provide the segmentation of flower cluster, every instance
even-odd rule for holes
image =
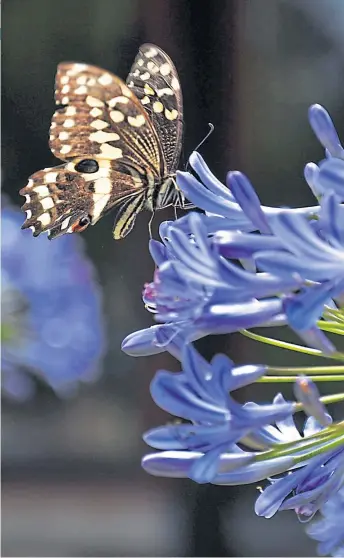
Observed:
[[[344,151],[328,112],[318,104],[309,109],[309,120],[314,132],[325,149],[325,159],[318,164],[310,163],[305,166],[305,178],[316,199],[316,205],[302,208],[275,208],[263,206],[248,178],[239,171],[228,172],[226,186],[216,179],[198,153],[193,153],[190,158],[191,172],[178,172],[177,183],[185,197],[204,213],[192,212],[173,222],[164,222],[160,228],[161,241],[150,240],[150,251],[156,266],[153,281],[144,287],[143,298],[146,307],[155,315],[156,325],[129,335],[123,342],[123,350],[134,357],[168,351],[181,362],[181,373],[158,371],[151,385],[151,394],[156,404],[178,418],[176,422],[153,429],[144,435],[145,442],[158,451],[143,458],[143,466],[150,474],[175,477],[187,477],[199,483],[210,482],[223,485],[246,484],[268,480],[268,485],[258,497],[255,508],[256,514],[269,518],[280,510],[293,509],[301,521],[308,522],[307,533],[319,543],[319,554],[343,555],[344,539],[344,421],[332,418],[324,405],[343,402],[344,392],[321,397],[316,384],[327,380],[335,386],[344,381],[344,366],[338,365],[304,368],[280,368],[264,365],[236,366],[226,355],[216,355],[209,364],[193,347],[192,342],[207,335],[237,332],[266,343],[341,362],[344,356],[337,341],[344,332]],[[253,382],[282,383],[294,381],[294,401],[286,401],[280,392],[272,402],[239,404],[232,392]],[[287,325],[299,336],[303,344],[297,345],[259,335],[249,330]],[[301,410],[308,416],[301,434],[295,425],[294,417]]]
[[[104,336],[100,293],[91,264],[82,251],[82,240],[66,234],[59,242],[48,243],[42,238],[33,239],[26,231],[21,231],[21,213],[6,204],[1,211],[2,224],[1,247],[2,251],[1,304],[2,356],[2,388],[5,395],[22,401],[33,393],[35,386],[34,376],[48,383],[58,393],[67,393],[79,380],[91,381],[98,372],[98,363],[103,351]]]

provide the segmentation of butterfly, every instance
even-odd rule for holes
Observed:
[[[146,209],[152,212],[170,205],[183,205],[183,196],[176,186],[175,177],[181,151],[183,130],[183,105],[180,83],[174,64],[163,50],[152,44],[141,45],[125,84],[119,77],[98,67],[86,64],[63,62],[58,65],[55,83],[55,100],[58,105],[51,122],[49,146],[54,156],[65,162],[61,165],[41,170],[30,176],[28,183],[19,193],[27,198],[22,208],[27,214],[22,229],[31,228],[35,237],[46,231],[50,240],[66,233],[81,232],[98,221],[108,211],[119,205],[113,231],[114,239],[124,238],[132,229],[139,212]]]

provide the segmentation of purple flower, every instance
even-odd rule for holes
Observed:
[[[262,443],[262,439],[272,442],[269,433],[264,431],[264,427],[272,422],[283,420],[293,412],[293,405],[284,401],[277,401],[272,404],[259,405],[249,404],[241,405],[232,398],[230,393],[257,380],[265,373],[265,366],[244,366],[234,367],[232,361],[223,355],[216,355],[209,365],[191,345],[185,345],[182,355],[183,371],[179,374],[162,371],[157,373],[151,385],[151,394],[156,404],[171,414],[188,421],[189,423],[173,424],[153,429],[145,434],[144,439],[150,445],[161,450],[189,450],[203,453],[192,465],[188,473],[189,477],[201,483],[213,481],[217,474],[221,454],[230,451],[237,454],[236,461],[237,465],[249,462],[252,458],[249,453],[242,452],[235,446],[238,441],[249,443],[253,440]]]
[[[316,136],[327,152],[327,156],[344,159],[344,150],[341,144],[340,140],[330,116],[324,107],[318,104],[314,104],[309,109],[308,115],[310,124]]]
[[[191,213],[188,217],[191,236],[172,225],[164,228],[163,243],[151,241],[150,245],[151,253],[158,267],[153,282],[145,286],[143,298],[147,308],[154,313],[156,321],[164,323],[163,329],[170,331],[170,337],[182,333],[188,342],[212,333],[228,333],[255,326],[275,323],[284,319],[283,301],[276,293],[291,292],[303,283],[297,275],[281,278],[269,273],[254,273],[228,260],[222,255],[219,237],[213,240],[209,237],[202,218],[197,213]],[[130,354],[149,354],[164,350],[160,345],[158,351],[155,336],[158,330],[156,326],[150,331],[144,330],[131,335],[123,341],[122,349]],[[247,234],[246,245],[250,246],[250,238]],[[245,243],[243,241],[239,249],[243,252]],[[268,241],[267,246],[272,246]]]
[[[255,262],[259,268],[283,278],[292,277],[297,273],[304,281],[304,285],[298,292],[289,294],[284,299],[283,308],[289,323],[296,331],[305,336],[309,333],[315,333],[317,320],[321,318],[325,305],[332,304],[332,300],[341,297],[344,291],[344,263],[343,224],[340,218],[343,214],[342,209],[338,204],[334,195],[329,193],[323,197],[317,228],[313,227],[304,217],[294,214],[282,214],[271,220],[270,225],[273,233],[282,245],[282,250],[277,246],[274,250],[260,251],[254,255]],[[333,352],[334,347],[318,329],[315,346],[327,352]]]
[[[104,339],[100,293],[94,277],[94,270],[82,250],[82,240],[72,235],[67,235],[55,243],[51,243],[42,237],[34,239],[25,231],[20,230],[21,224],[21,214],[12,208],[6,206],[2,211],[2,323],[3,337],[2,353],[3,387],[6,394],[18,399],[24,399],[32,393],[34,386],[33,375],[46,381],[56,392],[62,393],[69,390],[78,380],[91,381],[98,372],[98,363],[103,351]]]
[[[270,483],[256,501],[256,513],[269,518],[279,510],[293,509],[302,521],[309,521],[320,511],[324,518],[311,524],[307,532],[320,542],[319,551],[339,555],[343,546],[343,529],[335,513],[343,515],[343,499],[337,499],[344,483],[344,456],[342,423],[333,423],[315,385],[305,369],[268,369],[264,366],[236,366],[224,355],[216,355],[208,364],[189,343],[209,334],[228,333],[256,327],[290,325],[309,347],[314,347],[319,355],[343,358],[325,333],[343,333],[344,262],[344,151],[330,117],[322,107],[315,105],[309,111],[310,124],[326,151],[326,159],[318,164],[310,163],[305,167],[305,178],[320,205],[303,208],[272,208],[262,205],[248,177],[237,171],[228,173],[225,185],[218,181],[197,152],[191,155],[190,164],[195,173],[179,172],[176,180],[184,196],[206,213],[190,213],[177,221],[163,223],[160,227],[161,242],[151,241],[150,250],[156,266],[153,280],[145,285],[143,299],[147,309],[152,312],[157,324],[128,336],[123,343],[123,351],[136,356],[168,351],[182,362],[182,372],[173,374],[164,370],[158,372],[151,385],[151,393],[157,405],[179,419],[175,422],[151,430],[145,434],[145,441],[159,451],[144,457],[142,465],[152,475],[190,478],[200,483],[209,482],[220,485],[248,484],[268,479]],[[237,403],[231,393],[238,388],[258,380],[265,382],[290,381],[289,373],[297,374],[293,391],[299,403],[288,403],[279,392],[271,404]],[[328,366],[319,377],[316,369],[310,369],[315,379],[336,381],[343,368]],[[302,409],[308,417],[301,433],[296,427],[293,414]],[[264,339],[270,343],[304,351],[300,347],[277,340]],[[334,394],[326,398],[330,403],[343,400],[343,394]]]
[[[319,171],[316,176],[315,183],[319,190],[324,192],[329,191],[333,191],[338,197],[340,201],[344,201],[344,160],[332,157],[327,160],[320,163],[319,167]]]
[[[260,230],[265,233],[269,231],[269,223],[271,218],[282,213],[285,214],[294,213],[312,217],[319,212],[319,206],[300,208],[276,208],[265,206],[261,206],[258,198],[248,178],[242,173],[237,171],[228,173],[226,182],[227,186],[223,185],[211,172],[202,158],[197,152],[193,152],[189,159],[191,167],[197,174],[200,180],[196,179],[193,175],[187,172],[177,172],[177,184],[187,198],[197,207],[207,212],[207,227],[209,233],[218,230],[238,230],[245,232]]]
[[[303,432],[306,445],[300,444],[299,450],[296,443],[293,453],[295,457],[307,451],[307,440],[313,436],[313,441],[317,446],[315,454],[308,459],[302,468],[294,470],[284,477],[276,479],[270,479],[271,484],[262,493],[257,499],[255,509],[256,513],[267,518],[271,517],[278,511],[289,509],[294,509],[301,520],[309,521],[328,499],[331,495],[335,493],[344,481],[344,448],[340,443],[340,429],[333,435],[338,436],[338,443],[335,447],[327,445],[334,441],[325,437],[316,439],[315,434],[321,433],[325,426],[331,425],[332,419],[321,402],[319,393],[314,383],[306,377],[299,377],[294,386],[294,391],[298,399],[302,402],[304,410],[309,416],[305,423]],[[288,417],[277,426],[281,432],[287,433],[287,441],[291,438],[295,440],[302,439],[296,428],[292,418]],[[309,446],[312,450],[316,446]]]
[[[319,516],[307,526],[306,531],[308,535],[319,543],[317,549],[319,555],[329,555],[339,557],[344,555],[344,528],[343,524],[344,510],[344,477],[342,484],[338,491],[333,493],[331,496],[320,508],[321,518]]]
[[[300,469],[292,471],[290,474],[278,479],[274,479],[271,485],[265,489],[256,502],[255,510],[258,515],[270,518],[278,511],[290,509],[294,509],[300,518],[307,520],[311,519],[329,498],[333,494],[335,494],[343,483],[344,477],[344,449],[340,448],[329,452],[322,453],[311,459],[308,464]]]

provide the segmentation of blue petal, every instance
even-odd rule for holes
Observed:
[[[319,466],[323,463],[324,457],[320,456],[321,457],[313,458],[312,462],[300,469],[282,478],[274,480],[272,484],[266,488],[258,498],[255,505],[255,511],[257,515],[271,518],[279,509],[283,501],[291,492]]]
[[[320,395],[316,385],[311,379],[303,375],[297,377],[294,384],[294,393],[296,397],[303,405],[303,409],[306,414],[317,419],[318,423],[323,426],[327,426],[333,422],[329,414],[328,414],[324,405],[320,400]]]
[[[284,310],[290,325],[298,331],[307,330],[314,326],[323,313],[324,306],[331,298],[331,291],[333,291],[333,282],[328,282],[310,287],[302,292],[293,296],[287,297],[284,301]]]
[[[265,215],[261,207],[260,201],[250,182],[244,174],[237,171],[227,173],[227,184],[233,193],[235,199],[238,203],[247,217],[250,219],[256,230],[258,230],[262,233],[267,234],[271,234],[271,230]]]
[[[319,172],[319,166],[314,163],[308,163],[304,169],[304,176],[307,183],[311,189],[315,197],[319,199],[324,192],[324,190],[320,184],[318,184],[317,179]]]
[[[336,348],[331,341],[327,338],[326,334],[322,331],[316,326],[314,326],[307,330],[296,330],[299,336],[303,339],[307,346],[312,347],[326,354],[331,355],[336,353]]]
[[[308,115],[310,124],[315,134],[322,145],[328,150],[332,157],[344,158],[344,151],[342,147],[337,133],[330,116],[324,107],[318,104],[314,104],[309,109]]]
[[[234,219],[236,223],[236,228],[243,230],[251,230],[254,228],[237,203],[218,196],[209,190],[188,173],[177,171],[177,183],[187,199],[191,201],[195,206],[199,208],[217,215],[221,215],[230,219]]]
[[[211,172],[204,160],[198,152],[193,152],[190,156],[189,161],[191,166],[195,171],[205,186],[212,192],[217,195],[228,199],[234,202],[234,198],[229,188],[223,185]]]
[[[323,197],[321,205],[320,222],[321,231],[326,234],[326,240],[335,248],[339,250],[343,250],[344,244],[344,207],[338,203],[338,199],[333,192],[328,192]]]
[[[155,375],[150,388],[153,399],[159,406],[168,412],[176,416],[195,421],[204,421],[215,422],[224,421],[229,415],[227,410],[200,398],[187,381],[184,374],[169,373],[165,371],[160,371]]]
[[[189,473],[189,478],[200,484],[208,483],[212,481],[216,475],[218,471],[218,467],[221,453],[225,448],[223,444],[217,447],[216,447],[209,451],[197,460],[194,463],[191,467]]]
[[[324,190],[334,191],[343,202],[344,198],[344,160],[334,158],[330,158],[324,162],[320,166],[320,170],[316,179],[316,184]]]
[[[153,239],[151,239],[149,243],[149,247],[150,253],[154,261],[157,266],[161,266],[164,262],[168,260],[168,257],[166,248],[162,243],[157,241]]]
[[[213,244],[218,247],[222,256],[232,259],[236,259],[249,258],[258,251],[269,250],[282,250],[283,246],[281,242],[278,238],[272,236],[255,234],[248,234],[235,231],[223,231],[219,225],[218,230],[212,239]]]
[[[218,474],[213,481],[213,484],[222,485],[240,485],[254,483],[289,470],[293,466],[294,462],[293,458],[289,456],[285,456],[262,461],[254,462],[245,466],[243,466],[233,471]],[[225,470],[226,464],[227,454],[223,454],[221,459],[219,467]]]

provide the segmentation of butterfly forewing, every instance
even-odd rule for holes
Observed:
[[[127,79],[127,85],[140,100],[151,119],[158,134],[166,162],[168,174],[174,174],[177,168],[181,152],[183,128],[183,105],[181,87],[176,69],[172,61],[163,50],[153,44],[144,44],[140,48]]]
[[[164,170],[164,162],[156,132],[141,104],[125,83],[116,76],[99,68],[84,64],[62,63],[57,67],[55,99],[58,104],[66,105],[56,111],[52,119],[50,134],[50,148],[56,157],[65,160],[80,156],[93,154],[100,158],[114,160],[120,160],[151,167],[152,172],[159,176]]]

